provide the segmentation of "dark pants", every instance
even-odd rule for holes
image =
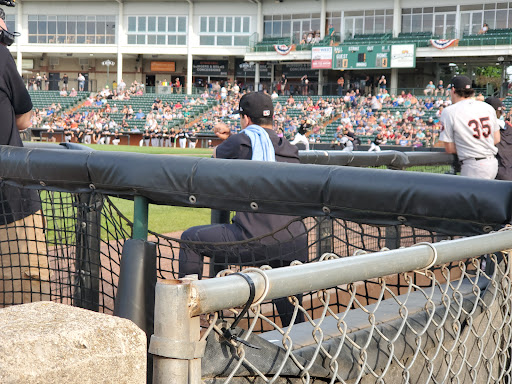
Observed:
[[[276,237],[272,236],[252,242],[248,240],[243,228],[236,224],[215,224],[193,227],[183,232],[181,238],[182,242],[179,255],[179,277],[192,274],[197,274],[200,280],[203,276],[204,262],[204,257],[210,257],[208,276],[213,277],[220,271],[231,265],[256,267],[269,264],[273,269],[288,265],[295,259],[306,263],[308,254],[307,241],[307,236],[305,232],[286,241],[277,241]],[[290,322],[294,306],[285,298],[280,298],[273,301],[279,313],[283,326],[287,326]],[[299,311],[296,322],[304,322],[303,314]],[[295,296],[301,301],[302,295]]]

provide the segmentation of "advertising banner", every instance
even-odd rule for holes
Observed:
[[[228,60],[193,60],[193,76],[211,76],[226,77],[228,74]]]
[[[311,69],[331,69],[332,65],[333,50],[332,47],[312,47],[312,54]]]
[[[151,73],[152,72],[175,72],[175,62],[167,62],[155,61],[151,61],[150,66]]]
[[[416,66],[415,45],[413,44],[405,44],[403,45],[393,45],[391,51],[391,68],[413,68]]]

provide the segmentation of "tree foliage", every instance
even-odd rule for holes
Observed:
[[[501,66],[486,66],[484,67],[477,67],[475,71],[476,77],[475,81],[477,85],[483,87],[490,83],[496,88],[500,88],[502,81],[502,70]]]

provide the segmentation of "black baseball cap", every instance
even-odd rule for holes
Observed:
[[[274,110],[272,99],[269,95],[262,92],[251,92],[241,97],[239,104],[239,109],[233,112],[246,115],[252,118],[257,118],[268,117],[273,118]]]
[[[464,76],[460,75],[462,76],[456,76],[451,79],[450,84],[454,89],[472,89],[472,82],[468,77]]]
[[[501,111],[505,109],[503,104],[501,100],[499,98],[495,97],[489,97],[485,99],[485,102],[490,105],[497,111]]]

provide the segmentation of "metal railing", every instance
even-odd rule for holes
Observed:
[[[172,377],[176,383],[232,383],[260,381],[270,383],[286,378],[290,383],[309,382],[316,379],[340,382],[484,382],[504,383],[511,378],[510,356],[512,315],[510,282],[511,274],[509,253],[512,242],[512,230],[443,242],[436,244],[427,243],[403,249],[373,253],[338,259],[336,255],[326,254],[323,261],[275,269],[249,269],[240,274],[200,281],[193,278],[158,283],[156,289],[155,332],[151,340],[150,351],[154,356],[154,383],[165,383]],[[302,311],[307,321],[282,328],[265,317],[262,300],[288,297],[295,308],[294,317]],[[316,290],[320,306],[318,316],[310,316],[295,295]],[[232,310],[249,323],[245,330],[218,320],[218,313],[225,310]],[[339,300],[332,287],[348,286],[346,311],[337,314],[330,306],[333,300]],[[370,305],[358,301],[356,292],[365,287],[360,282],[374,280],[375,301]],[[397,276],[409,284],[406,293],[399,296],[391,283]],[[253,327],[258,320],[266,321],[272,330],[258,335],[253,334]],[[204,334],[200,333],[200,316],[208,314],[210,326]],[[443,265],[440,271],[434,272],[429,268],[436,265]],[[423,288],[414,281],[419,275],[423,280]],[[458,268],[447,269],[448,263],[457,263]]]

